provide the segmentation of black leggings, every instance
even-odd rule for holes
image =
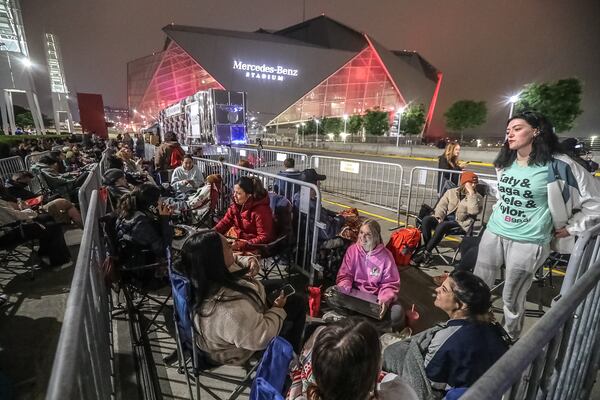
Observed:
[[[442,240],[447,233],[451,230],[456,228],[460,228],[459,222],[453,221],[444,221],[440,223],[438,221],[434,216],[426,216],[422,221],[422,234],[425,245],[425,251],[431,252]],[[435,229],[433,236],[431,235],[431,231]]]
[[[293,294],[287,298],[284,308],[287,315],[285,319],[279,335],[287,340],[292,346],[297,354],[299,354],[302,348],[301,343],[306,320],[307,306],[307,299],[298,294]],[[284,280],[263,280],[261,282],[264,287],[268,298],[269,294],[285,285]]]

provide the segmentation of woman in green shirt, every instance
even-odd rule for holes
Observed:
[[[506,265],[506,277],[502,295],[504,306],[504,327],[514,341],[521,333],[524,318],[526,294],[532,283],[535,271],[541,266],[551,251],[551,243],[562,252],[570,252],[571,247],[558,245],[591,227],[600,220],[600,205],[596,197],[600,194],[600,187],[593,177],[571,159],[562,154],[558,138],[550,122],[543,115],[533,112],[524,112],[509,119],[506,131],[506,141],[495,162],[498,173],[498,200],[481,240],[477,262],[474,273],[479,276],[491,287],[501,266]],[[574,209],[581,209],[577,214]]]

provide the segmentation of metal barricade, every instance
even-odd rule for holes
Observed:
[[[313,155],[310,159],[310,166],[327,176],[327,180],[321,182],[320,186],[323,191],[355,200],[362,203],[399,213],[401,208],[401,201],[404,183],[403,167],[398,164],[364,160]]]
[[[258,149],[252,148],[235,147],[231,147],[230,150],[229,162],[236,165],[242,160],[248,161],[253,168],[260,166],[260,157]]]
[[[97,219],[105,213],[105,207],[96,190],[91,196],[82,239],[76,264],[51,375],[45,400],[107,400],[115,398],[115,374],[113,353],[112,328],[110,314],[110,301],[100,268],[104,260],[104,253]]]
[[[410,173],[408,185],[408,189],[402,202],[402,213],[405,220],[405,224],[409,224],[409,219],[417,217],[423,203],[434,208],[443,193],[448,189],[457,186],[460,180],[460,176],[464,171],[446,170],[427,167],[414,167]],[[497,176],[488,174],[477,174],[480,184],[485,184],[484,208],[480,214],[483,223],[489,216],[496,201],[497,185]],[[481,185],[478,189],[483,189]]]
[[[12,176],[12,174],[16,172],[25,170],[25,165],[23,160],[19,155],[11,157],[0,159],[0,179],[4,181]]]
[[[154,158],[156,147],[156,146],[150,143],[145,142],[144,145],[144,159],[147,160],[153,160]]]
[[[258,166],[261,170],[276,173],[283,169],[283,161],[291,157],[295,163],[295,168],[301,171],[309,167],[310,163],[310,158],[305,154],[285,151],[262,149],[260,152],[260,163]]]
[[[588,399],[599,369],[600,355],[600,224],[581,236],[576,243],[567,268],[567,275],[563,284],[560,295],[555,298],[549,311],[502,357],[460,398],[465,400],[498,399],[540,399],[551,400],[574,399]]]
[[[27,170],[31,171],[31,167],[40,160],[43,156],[48,155],[50,155],[51,151],[45,151],[41,152],[38,152],[32,153],[26,156],[25,159],[25,165]]]
[[[240,167],[230,163],[225,163],[203,158],[194,158],[196,164],[204,175],[219,174],[222,178],[222,188],[216,212],[222,216],[231,203],[232,199],[233,188],[237,179],[242,176],[254,176],[260,178],[265,188],[271,188],[277,184],[286,186],[286,192],[283,196],[287,198],[294,207],[295,221],[292,248],[294,265],[300,272],[309,277],[311,284],[314,278],[314,270],[322,271],[322,267],[317,262],[317,257],[319,230],[327,228],[321,222],[321,193],[316,185],[292,179],[263,171]],[[276,194],[269,192],[270,197]]]
[[[85,224],[86,221],[86,217],[92,196],[94,192],[98,191],[101,185],[101,180],[100,167],[101,163],[98,163],[91,169],[87,177],[82,185],[79,189],[78,193],[78,197],[81,215]]]

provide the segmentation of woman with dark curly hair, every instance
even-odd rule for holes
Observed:
[[[547,118],[536,112],[522,112],[510,118],[507,123],[505,143],[494,163],[498,174],[498,199],[481,240],[477,262],[474,273],[482,278],[489,286],[493,285],[497,272],[503,264],[506,268],[506,276],[503,293],[505,328],[512,339],[517,339],[521,332],[524,318],[526,294],[531,285],[535,271],[542,265],[552,249],[561,253],[571,253],[575,237],[600,222],[600,183],[580,165],[562,153],[558,138]]]

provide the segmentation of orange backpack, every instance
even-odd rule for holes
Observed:
[[[415,250],[419,247],[421,240],[421,231],[417,228],[403,228],[396,231],[392,234],[386,247],[392,252],[395,261],[398,266],[404,265],[408,265]]]

